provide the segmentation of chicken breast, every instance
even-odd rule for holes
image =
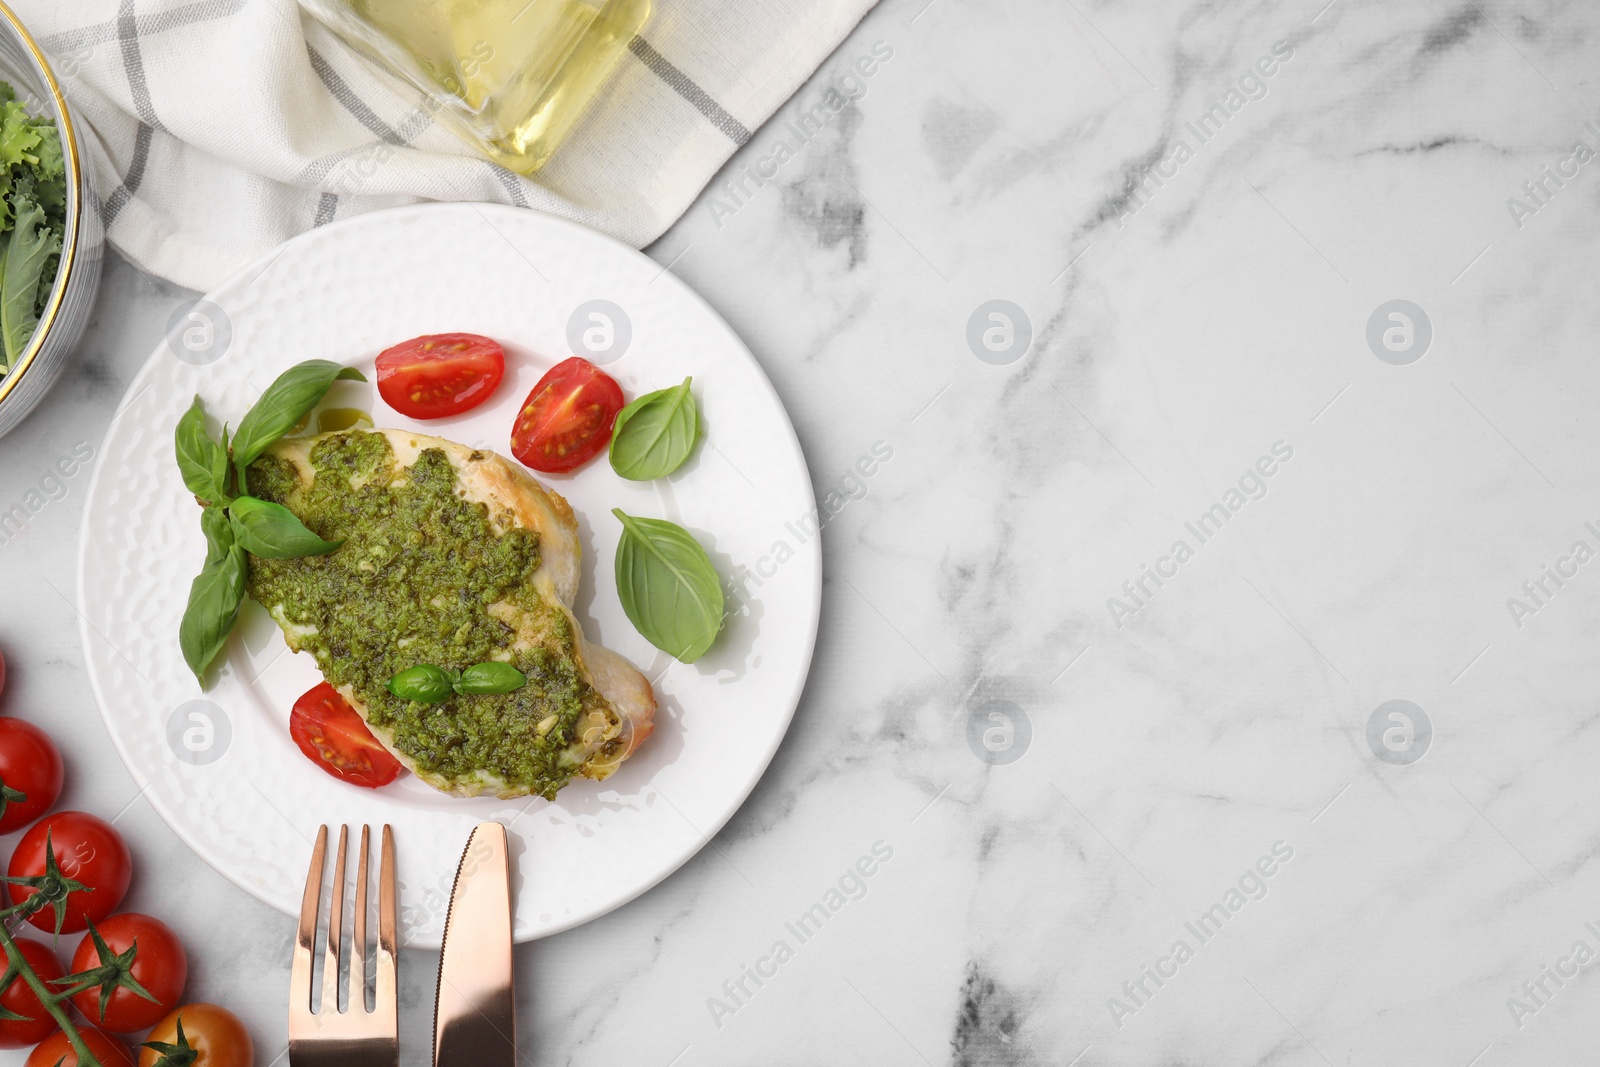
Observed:
[[[285,506],[325,540],[343,542],[332,554],[284,560],[250,557],[249,592],[279,623],[291,648],[313,652],[326,678],[361,715],[379,742],[420,779],[456,796],[553,796],[575,776],[604,779],[650,735],[657,702],[646,678],[620,655],[587,641],[570,608],[579,586],[581,550],[574,516],[568,503],[507,459],[439,438],[400,430],[354,430],[278,442],[249,469],[249,490],[256,496]],[[487,661],[510,662],[529,682],[511,694],[453,695],[437,705],[403,700],[388,690],[388,680],[401,671],[425,664],[456,671]]]

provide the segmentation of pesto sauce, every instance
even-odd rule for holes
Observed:
[[[315,634],[295,640],[296,646],[313,652],[328,682],[353,689],[366,707],[368,719],[427,775],[468,782],[483,771],[549,799],[580,769],[564,752],[573,741],[583,709],[605,703],[577,674],[570,623],[559,609],[543,602],[529,580],[540,563],[538,534],[515,526],[497,534],[486,506],[457,497],[457,473],[442,450],[424,450],[410,468],[396,470],[394,453],[383,434],[354,432],[329,436],[311,448],[315,482],[306,487],[290,462],[269,454],[258,459],[248,471],[253,495],[288,506],[319,537],[345,543],[330,555],[289,560],[250,559],[249,594],[294,625],[315,627]],[[457,670],[492,660],[508,661],[528,678],[526,687],[501,695],[455,696],[433,705],[401,700],[386,689],[391,676],[422,663]],[[486,608],[504,600],[539,619],[538,647],[513,651],[515,632]],[[554,715],[555,725],[537,729]]]

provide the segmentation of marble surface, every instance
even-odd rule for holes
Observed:
[[[761,786],[710,848],[636,903],[518,953],[524,1061],[531,1064],[1430,1064],[1568,1064],[1592,1060],[1600,952],[1599,761],[1600,499],[1595,238],[1600,235],[1600,109],[1593,78],[1600,10],[1573,2],[1166,4],[887,0],[653,250],[744,334],[790,407],[822,498],[833,490],[821,645],[795,725]],[[167,917],[193,947],[192,997],[231,1004],[255,1029],[262,1065],[280,1061],[291,926],[194,859],[148,808],[109,745],[85,681],[72,602],[83,476],[69,481],[0,555],[0,640],[14,671],[0,710],[49,724],[68,752],[70,805],[118,816],[142,865],[129,905]],[[95,326],[71,375],[0,451],[0,506],[21,500],[78,441],[97,444],[123,390],[186,294],[113,261]],[[404,1063],[426,1062],[435,957],[404,958]],[[855,99],[803,143],[785,126],[877,48],[880,61],[847,86]],[[829,918],[802,940],[790,926],[819,903]],[[876,448],[893,454],[865,478],[856,465]],[[986,314],[1007,300],[1013,329]]]

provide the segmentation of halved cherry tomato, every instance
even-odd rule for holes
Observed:
[[[65,899],[65,919],[60,931],[72,933],[86,930],[89,920],[98,924],[118,908],[129,886],[132,869],[132,857],[121,834],[107,822],[89,813],[67,811],[50,815],[34,825],[20,840],[7,867],[11,879],[45,876],[48,838],[58,868],[65,878],[82,884],[86,889],[70,892]],[[53,932],[56,928],[55,906],[46,906],[28,916],[28,921],[40,929]],[[38,888],[13,884],[8,887],[13,903],[21,903],[39,892]]]
[[[21,829],[47,812],[59,797],[63,783],[63,760],[58,750],[47,733],[31,723],[13,717],[0,717],[0,834],[9,834]]]
[[[25,1048],[37,1044],[57,1029],[57,1025],[27,982],[18,976],[0,994],[0,1007],[24,1017],[28,1020],[0,1020],[0,1048],[7,1049]],[[47,985],[63,975],[63,970],[54,953],[45,944],[18,936],[15,940],[19,951],[40,979]]]
[[[241,1021],[226,1009],[210,1004],[191,1004],[178,1009],[160,1022],[146,1039],[146,1045],[155,1044],[178,1046],[178,1023],[181,1019],[184,1044],[196,1054],[193,1060],[182,1059],[193,1067],[254,1067],[254,1050],[251,1036]],[[139,1067],[154,1067],[161,1062],[163,1054],[160,1050],[146,1047],[140,1053]]]
[[[610,441],[616,417],[625,405],[622,389],[613,379],[584,359],[575,356],[556,365],[540,379],[522,406],[512,432],[511,445],[514,456],[530,468],[549,473],[571,472],[604,450]]]
[[[187,955],[180,940],[171,928],[156,918],[136,913],[120,913],[95,926],[113,956],[136,948],[130,971],[132,979],[155,999],[153,1003],[125,987],[114,989],[101,1011],[101,990],[98,986],[75,995],[71,1000],[78,1010],[95,1025],[122,1034],[149,1028],[170,1012],[180,1002],[188,972]],[[82,973],[103,965],[92,935],[85,934],[72,957],[72,974]]]
[[[401,773],[402,766],[375,738],[357,713],[330,683],[323,682],[302,696],[294,705],[290,723],[291,736],[304,754],[334,777],[357,786],[376,788],[389,784]]]
[[[78,1031],[86,1046],[103,1067],[135,1067],[135,1060],[129,1049],[122,1041],[104,1032],[81,1026]],[[35,1048],[26,1060],[25,1067],[79,1067],[79,1059],[64,1032],[57,1032]]]
[[[487,337],[467,333],[424,335],[386,349],[376,358],[377,387],[384,400],[399,413],[418,420],[436,419],[459,414],[482,404],[498,387],[504,375],[505,357],[501,344]]]

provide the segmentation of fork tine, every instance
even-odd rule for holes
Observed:
[[[347,890],[345,879],[348,827],[342,825],[340,829],[332,886],[332,894],[324,956],[324,974],[322,990],[322,1013],[337,1013],[338,1007],[340,941],[342,927],[343,905]]]
[[[311,1011],[312,973],[312,957],[316,936],[322,880],[328,833],[328,829],[325,825],[320,828],[315,843],[305,886],[296,943],[292,962],[290,1000],[291,1010]]]
[[[375,964],[375,995],[374,1012],[392,1026],[397,1025],[397,957],[396,874],[394,845],[392,828],[385,823],[382,834],[379,891],[378,947]]]
[[[366,968],[370,827],[363,825],[361,833],[353,919],[352,948],[348,984],[347,1011],[366,1011]]]
[[[378,942],[375,973],[377,998],[373,1011],[365,1010],[365,949],[370,943],[371,925],[365,912],[370,901],[371,826],[362,826],[350,954],[341,952],[342,917],[350,904],[345,881],[350,826],[340,828],[326,938],[319,944],[317,923],[330,826],[320,827],[308,878],[292,970],[288,1026],[290,1067],[398,1067],[396,874],[392,830],[384,826],[378,889]],[[314,1014],[311,1000],[316,952],[322,949],[324,974],[320,1010]],[[344,956],[351,956],[346,1009],[339,1012],[339,964]]]

